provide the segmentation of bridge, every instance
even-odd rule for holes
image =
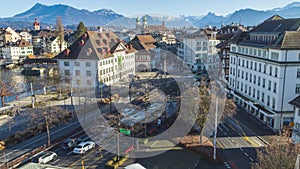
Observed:
[[[53,73],[53,70],[57,68],[57,61],[53,59],[47,58],[37,58],[33,59],[26,59],[23,61],[24,67],[25,69],[29,69],[33,70],[33,69],[42,71],[40,72],[42,73],[47,73],[45,74]]]

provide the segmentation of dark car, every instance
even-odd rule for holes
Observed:
[[[75,147],[80,143],[83,141],[79,138],[70,138],[66,140],[62,143],[62,148],[66,150],[67,150],[71,149]]]

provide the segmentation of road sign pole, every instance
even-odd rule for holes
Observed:
[[[84,164],[84,160],[81,161],[82,165],[82,169],[85,169]]]

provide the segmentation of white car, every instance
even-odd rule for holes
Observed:
[[[54,152],[49,151],[45,152],[44,151],[40,153],[34,156],[33,156],[31,161],[35,163],[44,164],[45,164],[51,161],[56,159],[57,158],[57,154]]]
[[[89,150],[95,147],[95,143],[92,141],[85,141],[87,142],[82,142],[75,147],[73,151],[73,153],[78,154],[83,154]]]
[[[133,109],[126,108],[121,112],[121,116],[122,115],[125,117],[127,117],[135,112],[135,110]]]

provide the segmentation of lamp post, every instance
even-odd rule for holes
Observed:
[[[50,139],[50,135],[49,124],[48,119],[49,113],[44,112],[43,115],[44,113],[45,123],[46,123],[47,137],[48,138],[47,141],[48,146],[52,145],[51,144]]]

